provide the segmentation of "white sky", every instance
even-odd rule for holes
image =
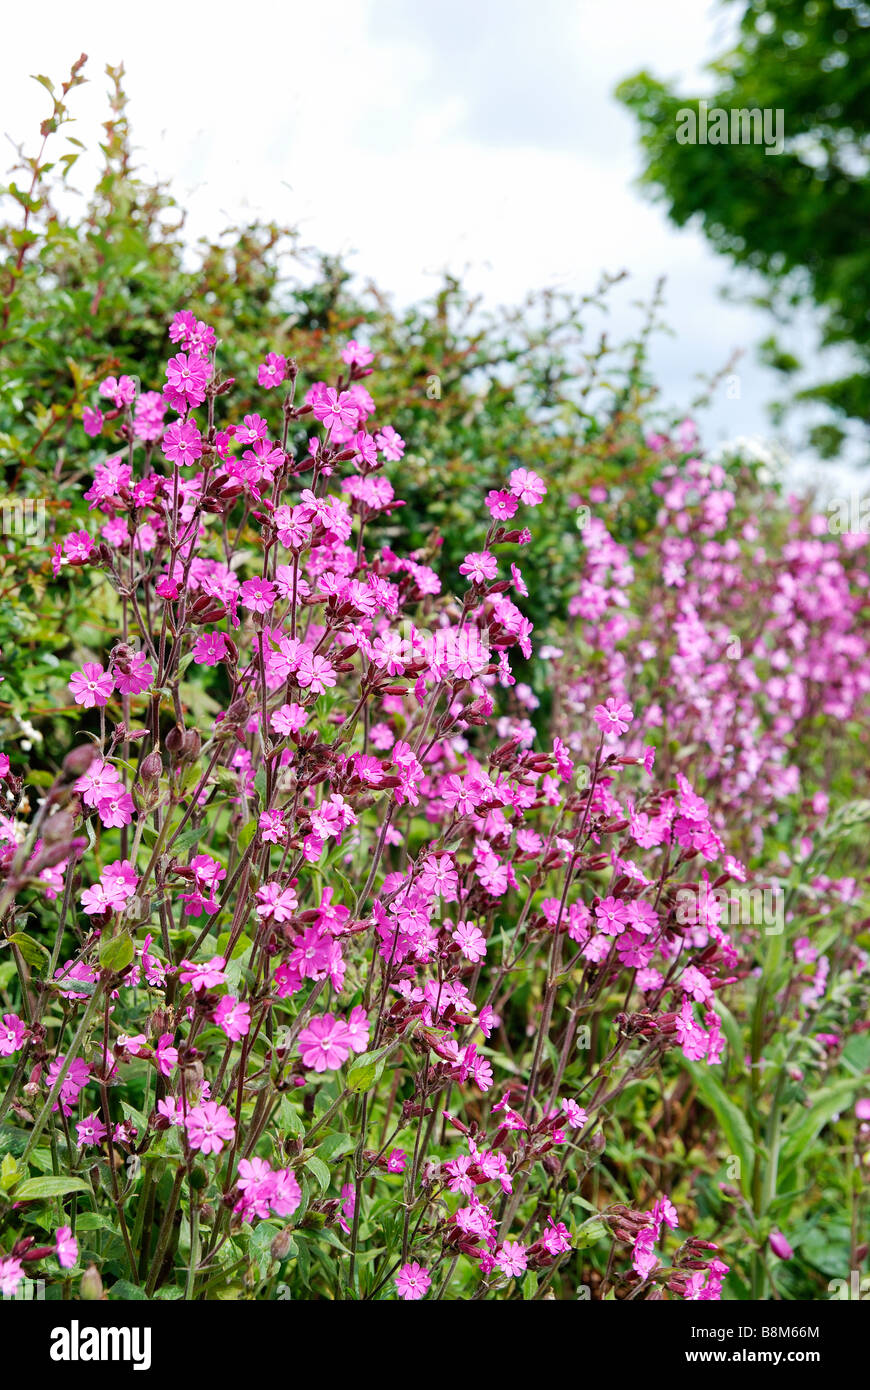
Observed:
[[[255,213],[300,227],[305,242],[348,256],[350,267],[404,303],[433,290],[443,267],[461,271],[491,304],[519,302],[528,291],[555,283],[581,292],[592,288],[602,270],[630,270],[632,279],[615,300],[607,330],[615,341],[638,326],[633,301],[647,298],[658,275],[667,276],[666,318],[675,336],[659,340],[653,359],[665,402],[684,407],[697,391],[697,373],[714,374],[741,348],[741,399],[721,399],[705,423],[708,441],[769,433],[764,407],[779,383],[754,363],[753,346],[772,329],[765,314],[723,303],[718,292],[730,270],[694,230],[678,231],[631,186],[640,166],[634,121],[611,96],[617,82],[643,67],[689,91],[704,88],[700,69],[728,40],[733,12],[696,0],[419,0],[262,0],[247,7],[168,4],[108,7],[88,0],[43,0],[5,41],[0,131],[30,141],[48,97],[28,76],[39,71],[59,80],[82,50],[88,53],[90,84],[73,94],[80,125],[69,129],[87,143],[96,143],[106,111],[105,63],[125,63],[133,134],[143,165],[171,179],[176,194],[189,211],[189,231],[215,233],[230,220]]]

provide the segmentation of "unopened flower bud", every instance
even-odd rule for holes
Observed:
[[[46,822],[42,832],[43,845],[55,845],[64,841],[68,841],[72,835],[74,824],[72,816],[66,811],[59,811],[51,815]]]
[[[163,764],[160,752],[155,749],[143,759],[139,770],[142,781],[147,783],[158,781],[163,771]]]
[[[292,1239],[293,1233],[291,1227],[286,1227],[276,1233],[271,1243],[270,1251],[273,1258],[280,1261],[286,1258],[292,1246]]]
[[[91,1263],[82,1275],[79,1288],[81,1298],[85,1301],[99,1301],[103,1295],[103,1285],[101,1277],[95,1265]]]
[[[86,772],[96,753],[94,745],[87,743],[71,750],[65,757],[63,761],[63,769],[69,776],[79,776]]]
[[[169,732],[166,737],[165,742],[166,747],[169,752],[174,755],[180,752],[182,748],[184,739],[185,731],[182,725],[176,724]]]
[[[184,759],[188,761],[195,761],[198,756],[201,749],[201,737],[197,729],[187,730],[184,735],[183,740],[181,754]]]

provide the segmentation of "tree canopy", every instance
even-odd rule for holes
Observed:
[[[870,398],[866,370],[870,353],[870,153],[866,75],[870,61],[870,6],[851,0],[750,0],[741,15],[737,43],[710,65],[716,88],[704,98],[709,109],[783,111],[783,152],[775,154],[762,143],[680,144],[676,138],[679,112],[699,101],[643,71],[621,83],[616,95],[638,118],[645,161],[643,181],[679,227],[695,219],[714,248],[738,266],[760,273],[765,287],[756,300],[774,311],[783,325],[807,304],[817,311],[823,349],[848,349],[848,354],[832,354],[832,374],[791,392],[791,401],[820,403],[832,410],[831,423],[817,428],[812,438],[823,453],[834,453],[848,421],[870,424]],[[804,364],[775,333],[762,347],[766,361],[793,378]]]

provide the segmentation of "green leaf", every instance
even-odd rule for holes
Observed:
[[[370,1090],[379,1080],[384,1068],[384,1058],[376,1053],[365,1052],[359,1055],[350,1066],[347,1076],[347,1086],[350,1091],[357,1094]]]
[[[782,1169],[800,1162],[802,1158],[809,1157],[808,1151],[824,1127],[839,1113],[849,1107],[856,1092],[866,1088],[866,1078],[859,1076],[834,1081],[828,1084],[823,1091],[814,1093],[809,1110],[800,1109],[790,1124],[787,1120],[783,1127],[788,1136],[782,1145],[781,1154]]]
[[[28,965],[44,973],[50,959],[50,955],[46,948],[33,938],[24,933],[16,932],[6,938],[4,944],[11,944],[15,946]]]
[[[173,852],[180,855],[195,845],[199,840],[204,832],[204,827],[187,827],[174,841],[172,845]]]
[[[83,1179],[70,1176],[45,1176],[28,1179],[15,1186],[13,1197],[15,1202],[26,1201],[63,1196],[74,1192],[91,1191],[90,1185]]]
[[[108,1290],[110,1301],[147,1301],[147,1295],[144,1289],[125,1280],[119,1280]]]
[[[19,1166],[12,1154],[7,1152],[0,1163],[0,1191],[7,1191],[14,1186],[26,1170],[23,1166],[19,1171]]]
[[[325,1162],[315,1155],[311,1157],[306,1161],[305,1166],[313,1173],[317,1180],[323,1193],[327,1192],[330,1182],[330,1172]]]
[[[684,1059],[684,1065],[691,1074],[701,1098],[718,1120],[731,1153],[740,1160],[740,1184],[745,1195],[749,1196],[755,1158],[752,1134],[746,1117],[738,1106],[728,1095],[709,1067]]]
[[[116,1229],[109,1218],[99,1213],[93,1212],[83,1212],[76,1219],[76,1232],[91,1232],[97,1230],[107,1230],[116,1233]]]
[[[134,958],[135,948],[131,936],[126,932],[122,932],[117,936],[111,938],[100,948],[99,961],[102,968],[113,973],[120,973],[128,967]]]
[[[326,1162],[334,1161],[339,1157],[343,1156],[354,1148],[355,1141],[352,1135],[337,1133],[327,1135],[317,1148],[317,1154]]]
[[[257,819],[251,818],[243,826],[237,838],[237,848],[240,853],[246,849],[251,841],[257,829]]]
[[[279,1127],[295,1137],[304,1138],[305,1130],[302,1115],[290,1103],[285,1096],[281,1102],[278,1114],[278,1123]]]

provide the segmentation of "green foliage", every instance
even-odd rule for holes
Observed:
[[[84,79],[79,65],[58,96],[38,155],[19,158],[32,190],[25,196],[14,182],[5,189],[8,214],[0,229],[0,282],[4,287],[0,348],[0,460],[6,495],[44,506],[44,536],[8,536],[0,542],[0,646],[5,666],[0,711],[7,738],[43,741],[45,765],[68,740],[60,719],[81,716],[70,704],[66,683],[73,667],[99,652],[118,615],[104,585],[52,581],[49,550],[58,537],[95,524],[82,495],[96,463],[126,447],[107,423],[102,438],[88,440],[81,425],[82,408],[97,403],[96,385],[107,375],[137,370],[144,390],[160,390],[171,345],[166,334],[174,312],[188,308],[216,328],[223,369],[236,380],[232,401],[239,412],[255,408],[257,366],[268,350],[299,358],[308,373],[301,390],[328,373],[346,340],[362,328],[377,355],[380,400],[386,417],[409,443],[404,459],[388,467],[406,504],[391,520],[378,522],[378,538],[387,545],[401,531],[452,588],[461,558],[476,545],[482,484],[499,489],[513,468],[529,467],[548,477],[548,506],[537,525],[536,550],[546,558],[526,608],[539,631],[562,612],[576,573],[577,503],[592,482],[620,484],[634,500],[624,509],[621,540],[651,527],[656,509],[648,484],[661,464],[644,443],[644,430],[657,399],[647,364],[649,338],[660,329],[658,294],[642,317],[635,338],[614,347],[594,325],[606,315],[610,276],[584,297],[542,291],[516,309],[488,312],[451,276],[430,300],[397,312],[375,288],[352,296],[348,273],[335,258],[302,247],[294,230],[266,222],[228,228],[219,238],[187,245],[183,213],[168,187],[145,180],[134,166],[121,67],[109,68],[110,93],[100,176],[80,211],[68,211],[67,182],[81,146],[65,133],[71,119],[67,98]],[[215,712],[203,691],[196,714]],[[52,159],[52,147],[65,139],[71,149]],[[290,441],[304,451],[305,431]]]

